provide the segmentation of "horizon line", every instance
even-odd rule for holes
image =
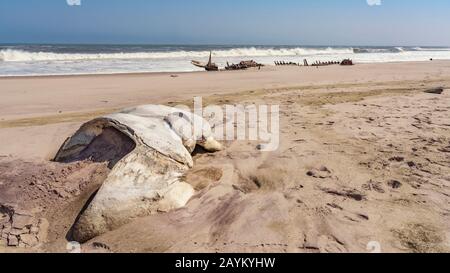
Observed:
[[[327,44],[269,44],[235,43],[222,43],[224,44],[216,43],[106,43],[102,42],[76,43],[66,43],[38,42],[33,43],[25,42],[8,42],[6,43],[0,42],[0,46],[17,45],[99,45],[112,46],[116,45],[125,46],[134,46],[138,45],[143,46],[279,46],[279,47],[283,46],[294,47],[292,46],[313,47],[443,47],[450,47],[450,45],[393,45],[395,44],[388,45],[376,44],[378,45],[348,44],[337,44],[335,45]]]

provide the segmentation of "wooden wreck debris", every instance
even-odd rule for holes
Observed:
[[[320,61],[316,61],[316,62],[310,65],[307,60],[308,59],[304,59],[303,62],[303,66],[314,66],[315,67],[320,66],[337,65],[341,63],[338,61],[328,61],[324,62]],[[300,63],[291,62],[279,61],[275,61],[275,65],[278,66],[302,66]]]
[[[248,68],[251,68],[258,67],[259,69],[265,65],[256,62],[252,60],[248,61],[242,61],[238,64],[232,64],[230,65],[227,61],[227,66],[224,68],[227,70],[244,70]]]
[[[349,66],[354,65],[352,60],[350,59],[345,59],[339,64],[345,66]]]
[[[265,65],[255,62],[257,61],[251,60],[247,61],[241,61],[239,64],[242,66],[247,66],[249,68],[259,67],[263,67]]]
[[[227,61],[227,66],[224,68],[227,70],[244,70],[248,68],[248,66],[239,64],[232,64],[230,65]]]
[[[208,71],[217,71],[219,70],[217,65],[214,63],[212,63],[212,52],[210,52],[209,60],[207,66],[204,68]]]
[[[212,52],[210,52],[209,60],[207,64],[204,64],[198,61],[194,61],[196,60],[191,61],[191,64],[198,67],[203,68],[207,71],[217,71],[219,70],[218,66],[214,63],[212,61]]]
[[[320,61],[316,61],[315,63],[310,66],[323,66],[336,65],[341,63],[337,61],[330,61],[324,62]]]
[[[201,64],[203,63],[193,60],[192,59],[191,64],[193,64],[193,65],[201,68],[205,68],[206,66],[206,64]]]
[[[275,61],[275,65],[278,66],[300,66],[300,64],[299,63],[291,62],[279,61]]]

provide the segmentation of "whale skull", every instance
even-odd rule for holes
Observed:
[[[165,212],[185,206],[195,192],[192,186],[180,180],[185,171],[193,167],[193,160],[191,155],[196,145],[201,145],[206,151],[219,151],[223,147],[212,136],[210,125],[203,118],[179,109],[160,105],[147,105],[126,109],[119,112],[95,119],[82,125],[78,131],[63,144],[55,158],[57,162],[70,162],[84,160],[107,161],[111,170],[108,176],[88,206],[80,215],[73,228],[73,238],[80,242],[85,242],[108,231],[115,229],[137,218],[161,211]],[[194,124],[201,124],[201,129],[193,130]]]

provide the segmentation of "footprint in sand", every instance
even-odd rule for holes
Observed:
[[[327,167],[323,166],[317,169],[313,169],[309,171],[306,173],[308,176],[316,178],[321,179],[331,178],[332,177],[332,173]]]
[[[388,186],[392,188],[393,189],[400,189],[398,188],[402,187],[402,183],[396,180],[391,180],[387,182]]]
[[[394,162],[402,162],[406,159],[405,158],[400,156],[397,156],[390,158],[389,161]]]

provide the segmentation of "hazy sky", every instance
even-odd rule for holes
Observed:
[[[0,0],[0,43],[147,43],[192,44],[265,44],[337,45],[450,45],[450,0],[383,0],[380,6],[369,6],[366,0],[81,0],[81,6],[69,6],[66,1],[75,2],[79,0]],[[374,2],[380,0],[368,0]]]

